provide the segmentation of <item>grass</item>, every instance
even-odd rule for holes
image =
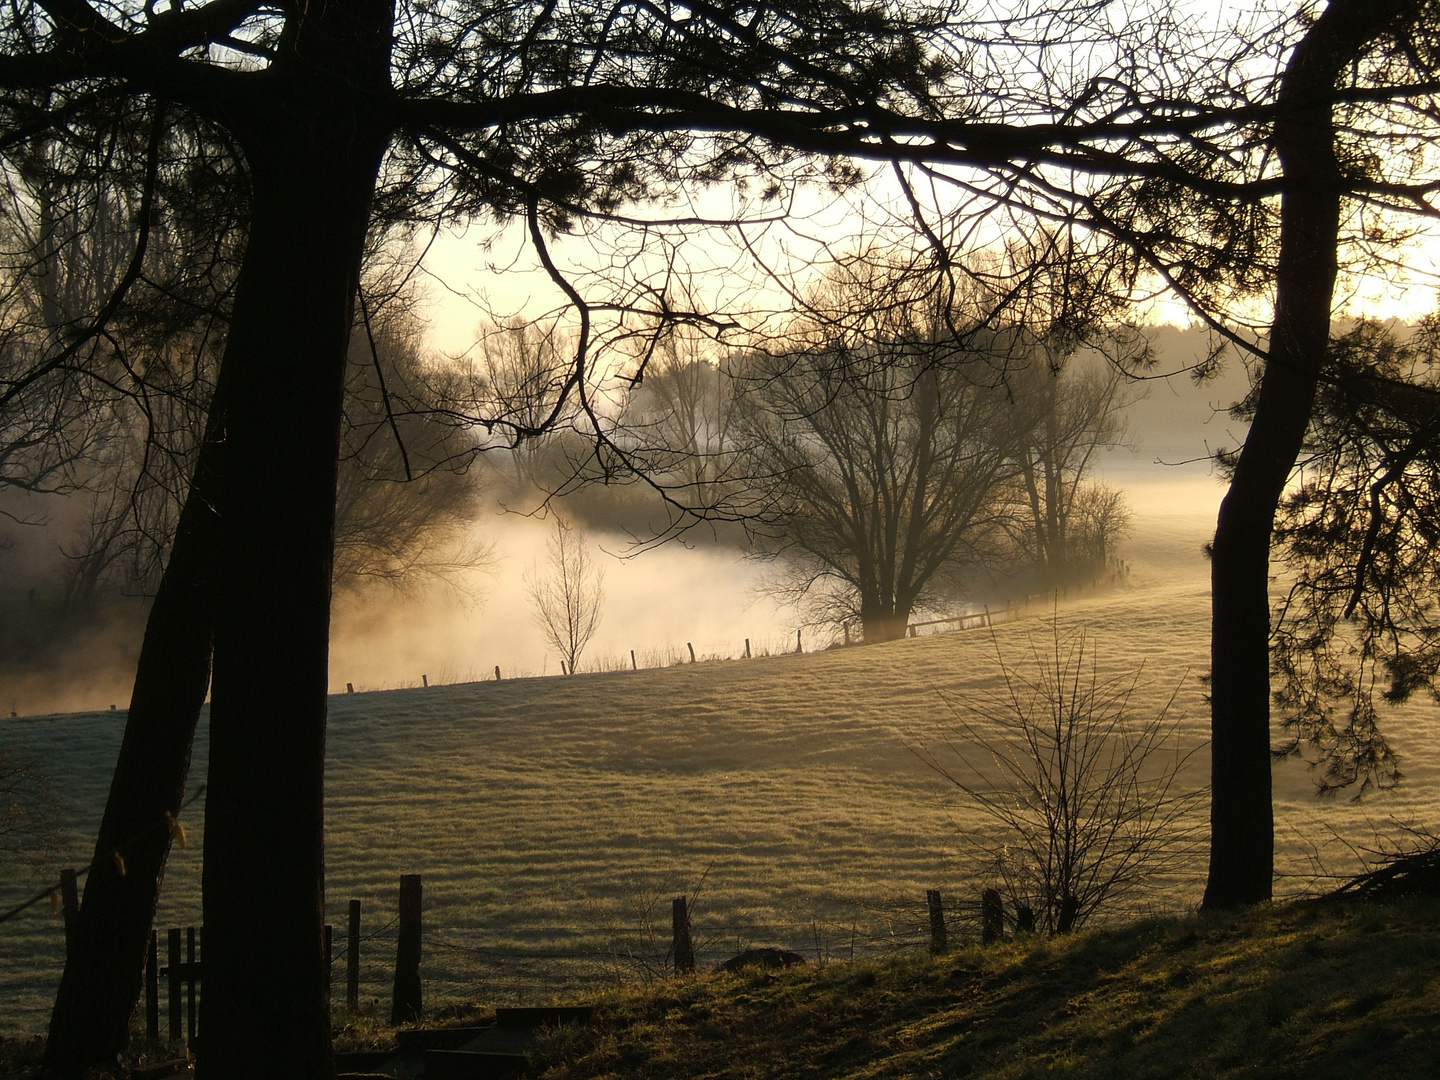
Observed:
[[[881,964],[842,964],[671,981],[650,991],[614,992],[603,998],[592,1026],[553,1037],[537,1051],[538,1075],[554,1080],[673,1078],[755,1080],[759,1078],[1028,1078],[1337,1077],[1431,1077],[1440,1074],[1440,900],[1427,898],[1390,905],[1304,903],[1245,912],[1145,921],[1117,929],[969,947],[938,959],[911,955]]]
[[[785,945],[815,960],[885,955],[906,942],[922,947],[926,936],[925,890],[939,887],[955,920],[973,919],[982,882],[973,872],[978,819],[909,749],[955,721],[945,698],[963,703],[997,685],[996,648],[1016,663],[1025,659],[1027,634],[1044,631],[1047,610],[995,630],[942,634],[860,648],[568,678],[526,679],[333,696],[327,745],[326,842],[328,918],[338,929],[335,982],[343,986],[343,929],[350,897],[363,903],[361,1000],[388,1000],[398,876],[423,873],[425,934],[422,967],[426,1003],[534,1004],[644,977],[667,945],[669,900],[704,882],[694,922],[701,964],[712,964],[748,945]],[[1192,533],[1153,529],[1134,540],[1131,588],[1086,597],[1059,613],[1062,629],[1085,626],[1106,676],[1146,665],[1134,711],[1151,714],[1181,684],[1174,709],[1185,749],[1202,744],[1209,726],[1199,675],[1207,665],[1208,581]],[[1317,804],[1301,762],[1275,768],[1279,893],[1293,893],[1310,884],[1310,851],[1335,833],[1362,845],[1397,822],[1440,823],[1440,761],[1433,752],[1435,707],[1421,702],[1391,723],[1408,775],[1403,787],[1356,807],[1343,800]],[[126,714],[107,712],[0,720],[0,737],[42,757],[72,805],[73,848],[56,867],[88,863]],[[0,927],[0,1036],[23,1037],[44,1029],[64,958],[63,921],[44,904]],[[191,838],[167,866],[158,927],[199,925],[204,800],[183,815]],[[1156,878],[1136,909],[1112,913],[1117,921],[1159,911],[1182,912],[1198,900],[1205,866],[1201,857],[1178,873]],[[0,872],[0,901],[16,902],[38,888],[36,879]],[[202,721],[193,758],[192,787],[204,780],[209,732]],[[1329,869],[1351,872],[1354,856],[1338,844]],[[1204,752],[1193,758],[1196,785],[1204,784]]]
[[[529,1074],[546,1080],[841,1080],[973,1078],[977,1080],[1245,1078],[1327,1080],[1440,1076],[1440,898],[1431,896],[1394,903],[1306,902],[1245,911],[1139,921],[1125,926],[1052,938],[1028,936],[985,947],[972,944],[935,959],[912,951],[883,962],[811,964],[781,971],[701,974],[598,995],[593,1023],[541,1031]],[[376,1049],[394,1045],[394,1030],[372,1018],[341,1016],[336,1021],[337,1049]],[[28,1075],[40,1052],[39,1040],[0,1040],[0,1077]],[[477,1007],[442,1009],[427,1025],[466,1024],[485,1011]]]

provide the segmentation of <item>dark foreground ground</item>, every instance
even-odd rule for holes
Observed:
[[[1087,932],[1060,939],[1023,938],[985,947],[967,946],[935,959],[910,953],[883,964],[838,963],[675,979],[598,996],[590,1023],[544,1028],[529,1050],[529,1074],[549,1080],[683,1078],[1030,1078],[1334,1078],[1440,1076],[1440,898],[1424,897],[1392,902],[1311,902],[1242,913],[1147,921],[1117,930]],[[357,1020],[336,1030],[342,1050],[387,1046],[394,1034]],[[0,1046],[0,1077],[31,1076],[37,1044]],[[444,1023],[474,1023],[486,1010],[454,1010]]]
[[[551,1035],[539,1074],[551,1078],[1014,1077],[1174,1078],[1185,1077],[1440,1077],[1440,901],[1425,898],[1393,903],[1310,903],[1239,914],[1147,922],[1120,930],[963,949],[937,960],[910,958],[882,966],[835,965],[676,982],[604,1001],[592,1025]]]

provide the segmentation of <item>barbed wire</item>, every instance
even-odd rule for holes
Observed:
[[[184,846],[184,832],[178,814],[198,799],[206,790],[206,785],[200,785],[191,796],[181,803],[174,815],[166,811],[159,821],[145,827],[124,840],[113,849],[108,858],[116,861],[118,866],[124,867],[123,850],[159,829],[165,829],[173,837],[177,836]],[[55,884],[44,889],[30,898],[0,914],[0,923],[6,922],[38,903],[58,896],[63,884],[63,879]],[[98,856],[89,863],[75,870],[76,884],[106,857]]]

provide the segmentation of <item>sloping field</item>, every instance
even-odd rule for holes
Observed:
[[[965,852],[977,823],[911,750],[938,735],[951,715],[940,694],[964,700],[995,686],[998,650],[1014,667],[1052,630],[1086,626],[1103,672],[1145,667],[1133,704],[1138,712],[1158,708],[1179,685],[1175,706],[1186,747],[1205,739],[1201,674],[1207,650],[1208,588],[1194,521],[1150,520],[1132,549],[1131,584],[996,628],[804,655],[715,662],[639,672],[445,686],[333,697],[329,745],[327,886],[331,922],[343,928],[347,899],[361,898],[365,914],[362,997],[387,1000],[398,876],[424,874],[426,1002],[536,1000],[643,973],[668,944],[669,897],[700,889],[695,926],[704,964],[747,944],[781,944],[830,958],[873,953],[921,941],[924,889],[940,887],[961,917],[981,885],[965,876]],[[1277,788],[1286,873],[1311,874],[1309,848],[1335,830],[1369,839],[1369,818],[1434,821],[1433,726],[1409,726],[1401,743],[1412,780],[1402,791],[1361,807],[1314,802],[1302,767],[1282,766]],[[124,712],[0,721],[0,738],[16,740],[42,756],[75,806],[73,864],[85,863],[123,723]],[[42,904],[0,928],[0,1033],[42,1029],[63,959],[61,920]],[[203,799],[186,814],[192,843],[174,855],[158,925],[197,924]],[[1185,876],[1161,882],[1144,903],[1154,908],[1184,909],[1197,901],[1204,867],[1198,861]],[[35,886],[29,879],[0,882],[0,903],[24,895]],[[192,775],[204,776],[206,743],[202,730]],[[1192,780],[1203,784],[1206,758],[1201,753]]]

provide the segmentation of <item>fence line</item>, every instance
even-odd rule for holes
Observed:
[[[932,954],[944,952],[954,940],[982,941],[981,899],[942,903],[940,890],[928,889],[923,897],[881,897],[829,898],[832,904],[848,906],[849,912],[812,913],[808,923],[709,918],[690,898],[676,897],[670,904],[673,916],[668,926],[642,920],[638,925],[559,926],[538,922],[505,925],[502,932],[509,937],[537,934],[571,937],[570,945],[532,946],[468,944],[454,939],[454,930],[439,934],[422,932],[418,875],[406,875],[413,880],[408,903],[393,917],[355,938],[357,942],[385,942],[371,954],[367,978],[354,978],[349,945],[332,949],[332,926],[324,926],[332,1009],[341,1008],[335,989],[338,968],[348,983],[344,1004],[350,1012],[365,1011],[354,991],[362,981],[369,992],[381,989],[393,971],[399,1007],[400,978],[418,968],[425,1009],[416,990],[403,1020],[417,1018],[448,1000],[474,1000],[473,996],[437,993],[443,987],[472,989],[513,978],[524,984],[505,998],[532,1000],[538,990],[581,992],[616,983],[641,982],[716,967],[723,957],[759,946],[822,963],[881,957],[928,947]],[[196,1040],[204,981],[203,926],[151,930],[143,988],[143,1009],[136,1012],[152,1047]],[[426,953],[463,957],[471,966],[458,978],[426,970]],[[414,934],[409,952],[401,946],[406,934]],[[378,1007],[380,994],[368,996]]]

